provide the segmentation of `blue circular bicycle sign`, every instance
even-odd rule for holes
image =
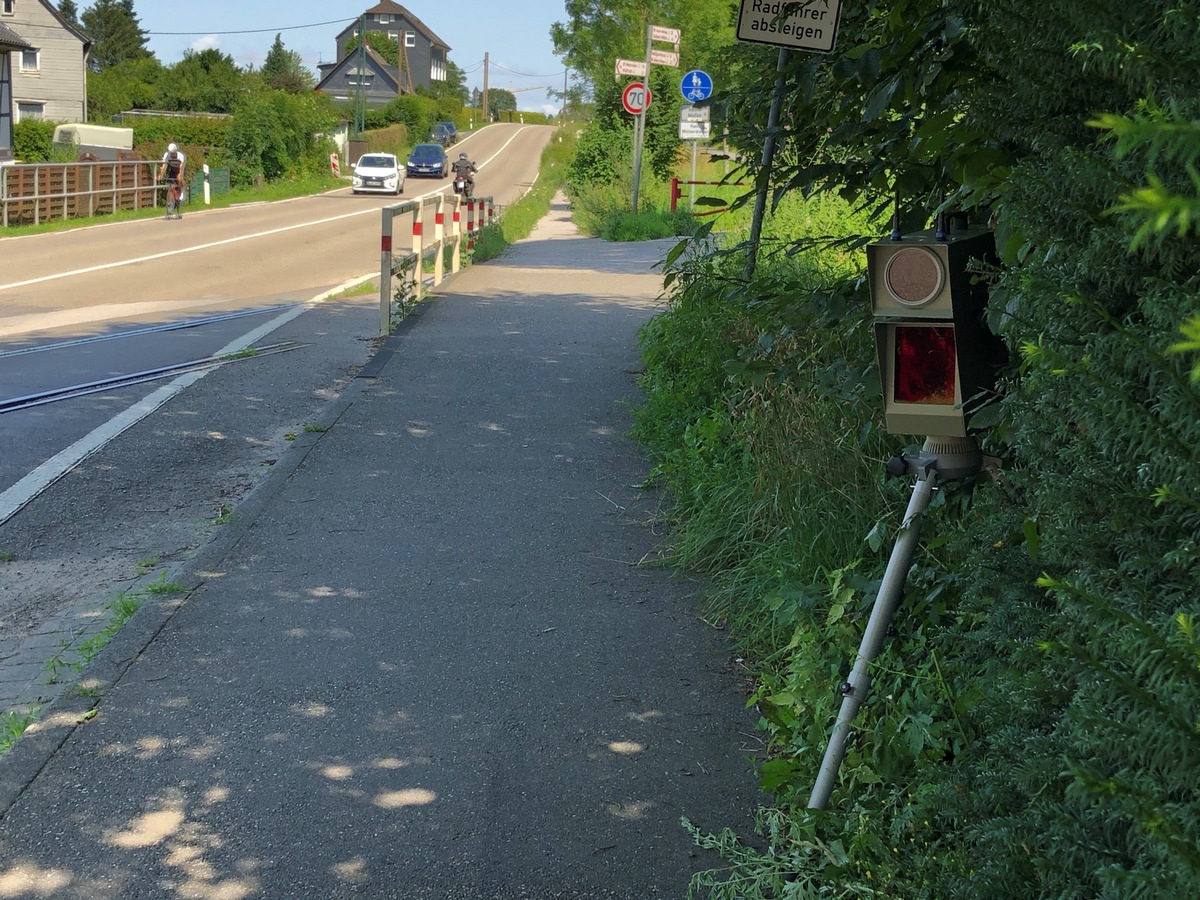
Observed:
[[[702,102],[712,96],[713,84],[711,77],[704,70],[691,70],[684,75],[681,82],[681,92],[684,99],[692,103]]]

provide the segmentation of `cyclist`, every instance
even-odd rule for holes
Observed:
[[[166,181],[169,185],[167,193],[167,218],[182,218],[179,211],[185,176],[186,156],[173,141],[164,153],[158,174],[158,178],[160,182]]]

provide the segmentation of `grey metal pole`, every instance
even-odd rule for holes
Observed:
[[[929,465],[914,487],[897,540],[890,558],[849,678],[841,687],[843,701],[808,804],[810,809],[824,809],[828,804],[845,751],[851,725],[870,689],[869,666],[881,650],[892,617],[901,597],[909,568],[919,539],[923,517],[937,482],[937,469]]]
[[[639,201],[639,195],[643,150],[646,116],[649,103],[643,102],[642,109],[636,118],[635,127],[635,141],[633,167],[632,211],[635,215],[638,211]],[[650,80],[653,25],[647,24],[646,29],[645,75],[644,80],[644,86],[648,102],[650,96]]]
[[[767,133],[764,143],[762,165],[750,232],[748,257],[745,275],[747,281],[751,280],[755,271],[769,184],[770,171],[775,153],[776,135],[780,118],[785,79],[785,70],[789,55],[788,49],[780,48],[777,64],[777,77],[770,106]]]

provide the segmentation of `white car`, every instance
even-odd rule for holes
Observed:
[[[403,191],[405,170],[395,155],[388,153],[370,153],[362,155],[357,163],[353,165],[352,184],[352,193],[371,192],[390,193],[398,196]]]

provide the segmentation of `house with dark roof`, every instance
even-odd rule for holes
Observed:
[[[382,106],[399,95],[413,93],[419,86],[429,90],[433,84],[447,79],[449,46],[405,7],[390,0],[382,0],[336,36],[336,62],[319,65],[320,77],[316,90],[340,100],[351,100],[361,91],[366,103],[371,106]],[[397,42],[399,53],[399,66],[391,66],[369,47],[362,53],[347,49],[351,41],[358,35],[360,28],[386,34]]]
[[[69,24],[50,0],[0,0],[0,24],[24,45],[10,51],[10,99],[14,122],[24,119],[42,119],[60,122],[85,122],[87,117],[87,60],[91,42],[82,31]]]
[[[34,48],[7,26],[0,21],[0,162],[12,159],[13,125],[11,58],[14,53],[19,54]]]

